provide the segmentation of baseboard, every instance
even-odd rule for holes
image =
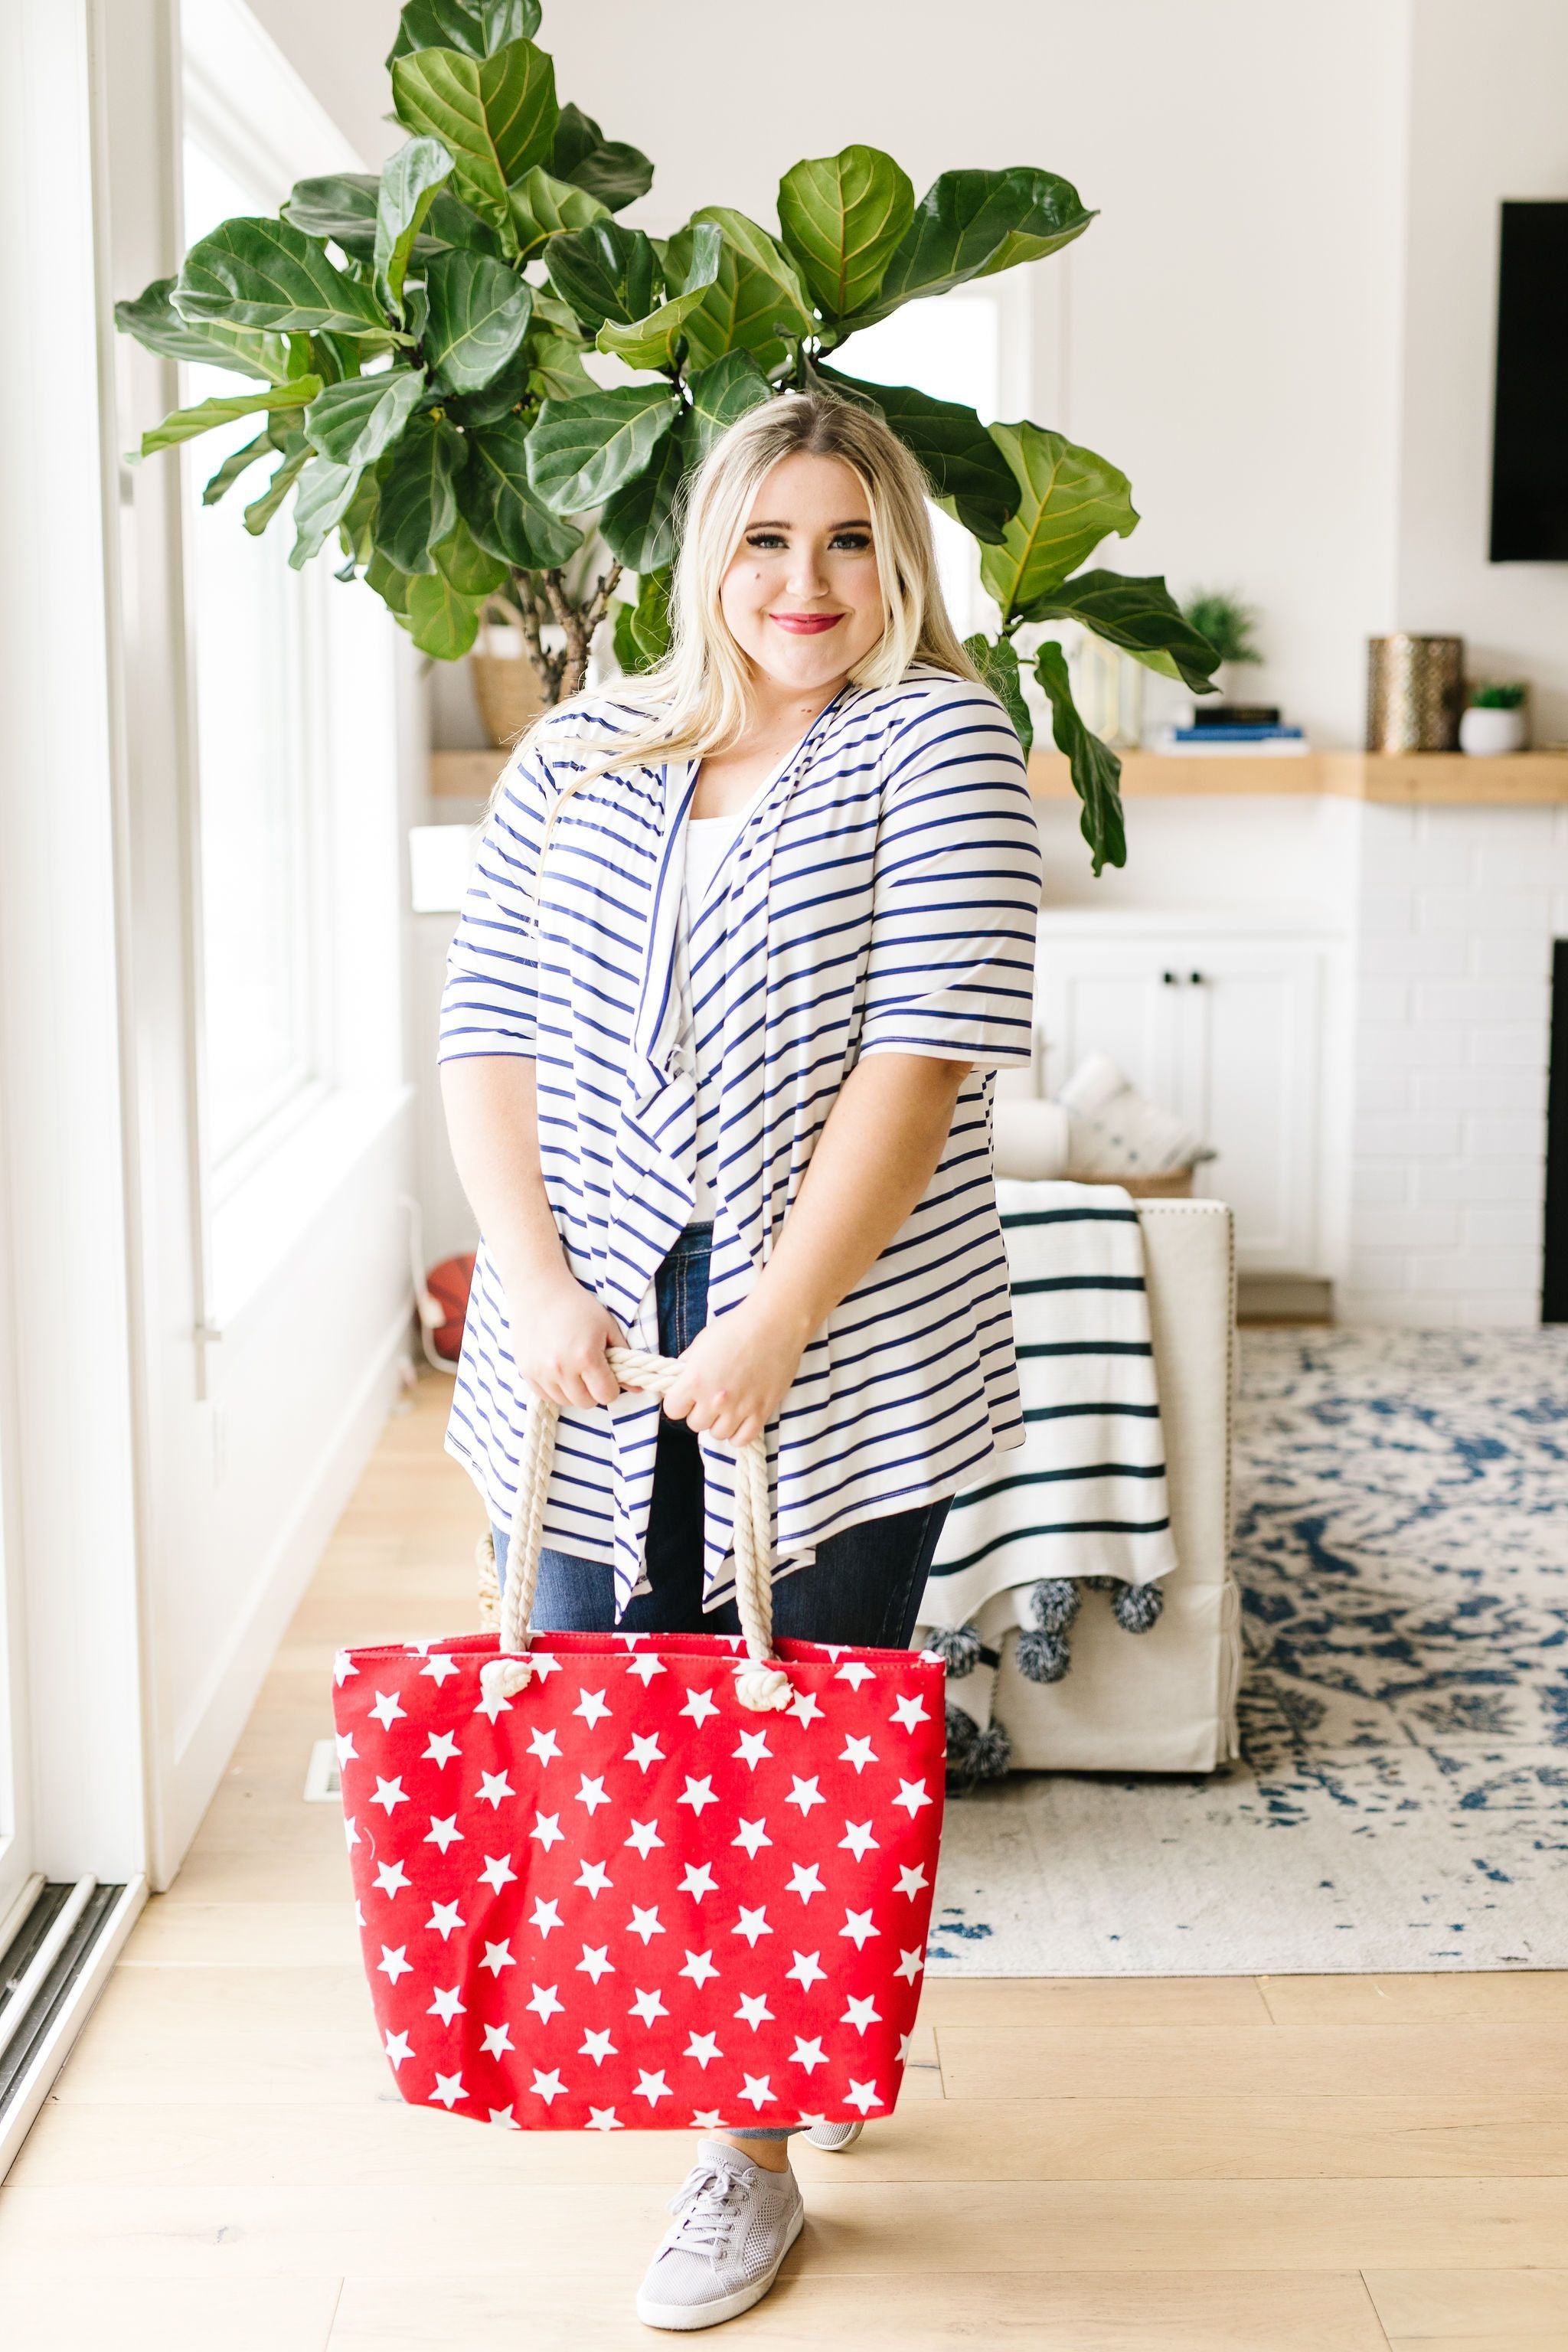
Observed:
[[[1328,1279],[1298,1276],[1241,1273],[1237,1284],[1237,1322],[1244,1324],[1259,1322],[1327,1324],[1335,1320],[1333,1284]]]

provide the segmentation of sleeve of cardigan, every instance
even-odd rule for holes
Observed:
[[[1019,740],[1000,702],[987,689],[954,679],[897,739],[888,758],[874,869],[872,921],[859,1052],[907,1052],[996,1068],[1028,1064],[1031,1051],[1035,938],[1043,878],[1038,831]]]
[[[513,758],[483,829],[448,956],[440,1017],[437,1061],[484,1055],[537,1056],[538,1011],[535,917],[531,896],[547,808],[555,793],[544,755],[537,740]]]

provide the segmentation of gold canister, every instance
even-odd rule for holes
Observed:
[[[1369,640],[1366,750],[1389,754],[1456,751],[1464,700],[1464,641],[1458,637],[1398,633]]]

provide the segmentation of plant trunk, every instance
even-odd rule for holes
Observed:
[[[542,706],[549,709],[583,690],[594,638],[622,576],[622,567],[613,562],[584,602],[578,603],[570,596],[561,569],[530,572],[513,568],[509,596],[515,605],[529,656],[540,683]],[[563,635],[565,645],[552,651],[543,646],[543,629],[552,625]]]

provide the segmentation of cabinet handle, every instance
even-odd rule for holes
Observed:
[[[1190,983],[1195,986],[1204,984],[1204,975],[1199,971],[1193,971],[1190,974]]]
[[[1173,986],[1177,985],[1177,976],[1173,971],[1167,970],[1162,973],[1163,985]]]

